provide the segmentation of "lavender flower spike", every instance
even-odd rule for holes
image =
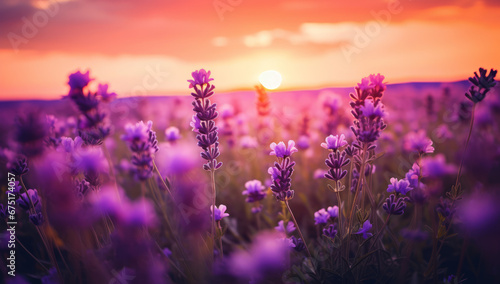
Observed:
[[[383,209],[390,215],[402,215],[404,212],[405,207],[406,209],[406,202],[404,201],[409,201],[409,197],[401,197],[396,199],[396,195],[392,194],[386,200],[386,201],[383,205]]]

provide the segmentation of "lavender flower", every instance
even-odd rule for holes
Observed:
[[[325,227],[322,231],[324,236],[325,236],[333,240],[335,237],[337,233],[337,228],[336,224],[330,224],[329,226]]]
[[[298,252],[299,252],[303,251],[306,247],[304,241],[300,238],[296,238],[295,236],[291,236],[289,239],[291,240],[294,246],[293,249]]]
[[[294,226],[293,222],[287,222],[286,228],[285,228],[283,219],[278,222],[278,226],[275,227],[275,230],[279,232],[287,234],[287,235],[291,233],[296,230],[295,226]]]
[[[388,192],[395,192],[399,193],[403,195],[406,195],[407,192],[413,189],[414,188],[410,187],[410,183],[408,180],[404,179],[399,180],[395,178],[391,178],[390,180],[391,184],[388,186],[387,191]]]
[[[271,189],[277,200],[284,201],[292,199],[294,195],[294,191],[291,188],[291,175],[293,174],[295,162],[291,161],[289,156],[281,156],[286,157],[279,162],[275,162],[274,167],[269,167],[268,172],[271,176],[272,183],[271,185]],[[291,145],[289,153],[291,155],[294,143],[291,139],[289,142],[289,146]],[[276,149],[281,143],[283,148],[285,143],[281,142],[277,146],[276,143],[270,144],[272,149],[274,145]]]
[[[222,163],[217,161],[217,157],[220,155],[217,128],[214,120],[218,117],[218,113],[216,110],[216,104],[212,104],[209,99],[214,93],[214,86],[208,83],[213,80],[210,76],[210,71],[207,72],[203,69],[192,73],[193,80],[188,80],[190,83],[189,87],[194,88],[195,92],[190,94],[196,99],[192,103],[195,114],[190,125],[193,127],[193,131],[197,133],[196,137],[198,141],[198,146],[202,148],[201,157],[208,162],[202,167],[208,171],[214,171],[218,169],[222,166]]]
[[[366,220],[363,224],[361,228],[355,233],[353,234],[363,234],[363,238],[366,239],[372,236],[374,234],[367,232],[372,229],[372,225],[369,220]]]
[[[427,157],[423,158],[421,162],[423,169],[422,175],[431,178],[437,178],[448,175],[456,173],[457,168],[451,164],[447,164],[445,158],[443,154],[439,154],[433,157]]]
[[[358,142],[369,144],[377,140],[380,135],[380,131],[384,130],[387,127],[383,120],[384,114],[383,106],[381,102],[381,98],[386,87],[384,82],[383,84],[384,76],[379,74],[375,75],[370,75],[369,78],[363,78],[361,83],[355,88],[355,94],[350,94],[352,101],[350,104],[352,109],[351,113],[354,116],[355,120],[351,129],[356,137]]]
[[[29,215],[29,219],[34,225],[39,226],[43,224],[45,220],[41,212],[37,212]]]
[[[18,158],[14,161],[7,164],[9,165],[7,165],[11,173],[12,173],[17,176],[21,176],[25,174],[29,171],[27,160],[25,157],[22,157]]]
[[[110,102],[116,98],[117,96],[117,94],[113,92],[109,93],[108,90],[108,84],[99,84],[98,87],[97,95],[100,96],[102,101],[105,102]]]
[[[243,195],[247,195],[246,202],[251,203],[259,201],[263,199],[266,195],[265,188],[259,180],[252,180],[246,182],[245,185],[246,190],[242,192]]]
[[[386,201],[383,205],[383,209],[390,215],[402,215],[404,212],[405,207],[406,209],[406,202],[404,201],[409,201],[409,197],[400,197],[396,199],[396,195],[392,194],[386,200]]]
[[[298,151],[299,150],[295,147],[295,143],[292,139],[288,141],[288,146],[284,146],[286,145],[282,141],[277,144],[275,142],[271,143],[270,147],[272,150],[269,155],[274,155],[279,158],[284,158],[289,157],[294,153]]]
[[[329,168],[328,172],[325,175],[325,177],[336,182],[337,182],[347,175],[347,171],[341,168],[349,164],[350,160],[350,159],[346,158],[346,152],[344,151],[341,152],[337,151],[335,152],[329,153],[328,159],[325,160],[325,163]]]
[[[321,147],[331,150],[336,151],[340,148],[348,144],[345,138],[344,134],[341,134],[339,138],[339,135],[334,135],[336,136],[331,135],[326,138],[326,143],[321,143]]]
[[[87,86],[93,79],[90,78],[90,71],[86,70],[88,71],[85,73],[81,73],[81,71],[78,71],[69,75],[69,79],[68,84],[73,92],[73,90],[81,90]],[[72,93],[70,90],[70,94]]]
[[[331,218],[337,218],[339,215],[339,208],[340,207],[336,206],[331,207],[331,206],[327,208],[327,212],[328,212]]]
[[[23,209],[27,211],[29,211],[31,206],[30,201],[31,199],[32,205],[37,212],[40,212],[42,208],[41,200],[36,189],[28,189],[28,191],[19,195],[19,199],[17,200],[17,204]]]
[[[327,224],[329,218],[331,217],[329,213],[323,208],[314,213],[315,225],[323,224]]]
[[[474,104],[483,100],[488,92],[496,85],[495,79],[496,73],[497,75],[497,70],[491,69],[489,74],[487,76],[487,70],[480,67],[479,71],[479,75],[474,71],[474,77],[470,77],[469,80],[473,85],[465,95],[468,99],[472,101]]]
[[[421,130],[417,132],[408,133],[405,138],[405,142],[404,146],[405,150],[410,151],[414,151],[422,155],[423,154],[428,153],[432,153],[434,152],[434,148],[432,146],[433,142],[427,137],[425,131]]]
[[[177,127],[171,126],[165,130],[165,136],[167,141],[170,142],[174,142],[180,139],[180,132],[178,128]]]
[[[127,142],[128,145],[133,154],[132,159],[132,163],[135,167],[135,176],[140,180],[145,180],[152,177],[154,166],[153,162],[155,153],[159,150],[156,134],[152,129],[152,121],[148,121],[145,125],[142,120],[134,125],[129,123],[125,127],[126,134],[122,135],[121,139]]]
[[[227,208],[225,205],[221,204],[218,208],[216,206],[215,209],[215,214],[214,212],[214,208],[212,205],[210,209],[211,209],[212,214],[214,214],[216,223],[217,222],[219,221],[223,218],[229,216],[229,214],[225,212]]]

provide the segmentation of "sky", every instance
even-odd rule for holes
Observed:
[[[88,0],[1,0],[0,5],[0,99],[55,99],[68,92],[67,77],[70,73],[89,70],[94,81],[90,87],[95,89],[98,83],[108,83],[110,89],[120,96],[189,94],[188,80],[192,71],[203,68],[211,70],[217,90],[221,92],[250,89],[257,83],[259,74],[270,69],[282,73],[283,81],[279,90],[354,86],[361,78],[373,73],[383,73],[388,83],[423,81],[449,81],[464,80],[480,67],[498,69],[500,65],[500,0],[397,0],[387,1],[365,0],[350,1],[326,0]]]

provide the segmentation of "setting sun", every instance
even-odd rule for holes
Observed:
[[[281,75],[279,72],[272,70],[267,70],[269,71],[264,71],[259,77],[259,82],[267,89],[272,90],[277,88],[281,85],[282,79]]]

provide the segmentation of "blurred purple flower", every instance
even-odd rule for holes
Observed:
[[[195,113],[192,117],[190,124],[191,127],[193,132],[199,133],[199,129],[201,128],[201,122],[197,115]]]
[[[339,138],[339,135],[334,135],[336,136],[331,135],[327,137],[326,138],[326,143],[321,143],[321,147],[331,150],[336,151],[340,148],[348,144],[346,140],[345,139],[345,135],[343,134],[341,134]]]
[[[408,180],[404,179],[399,180],[395,178],[391,178],[390,181],[390,183],[387,189],[387,192],[395,192],[399,193],[403,195],[406,195],[407,193],[408,192],[414,188],[410,187],[410,183]]]
[[[225,104],[221,106],[219,111],[221,115],[221,118],[226,119],[228,119],[234,116],[235,115],[235,111],[233,106],[229,104]]]
[[[296,143],[298,149],[305,150],[309,148],[310,146],[309,137],[306,135],[301,135],[297,141],[297,145]]]
[[[386,115],[383,109],[381,104],[376,105],[375,107],[373,102],[369,100],[366,100],[363,107],[361,105],[360,110],[365,117],[367,117],[372,118],[372,119],[377,117],[382,118]]]
[[[32,203],[33,206],[37,212],[40,212],[42,208],[41,200],[36,189],[28,189],[27,194],[26,192],[19,195],[19,198],[16,203],[23,209],[27,211],[29,211]],[[29,199],[28,197],[29,194]]]
[[[98,86],[97,95],[100,96],[102,101],[105,102],[110,102],[116,98],[117,96],[117,94],[113,92],[112,93],[108,93],[108,84],[99,84]]]
[[[353,234],[363,234],[363,238],[366,239],[372,236],[374,234],[367,232],[372,229],[372,225],[369,220],[366,220],[363,224],[361,228],[355,233]]]
[[[405,137],[405,141],[404,146],[405,150],[410,151],[408,152],[415,151],[419,153],[419,154],[432,153],[434,152],[434,148],[432,147],[433,141],[427,137],[425,131],[423,130],[419,130],[418,132],[414,132],[408,133]]]
[[[301,238],[296,238],[295,236],[291,236],[290,239],[294,245],[294,247],[293,247],[295,251],[299,252],[303,251],[306,247],[305,248],[305,244]]]
[[[336,224],[330,224],[329,226],[325,227],[322,231],[323,235],[328,237],[329,238],[334,239],[337,233],[337,228]]]
[[[327,212],[328,212],[331,218],[337,218],[339,215],[339,207],[335,205],[336,206],[331,207],[331,206],[327,208]]]
[[[329,218],[331,217],[329,213],[323,208],[314,213],[315,226],[316,225],[323,224],[327,224]]]
[[[141,152],[146,150],[150,148],[149,137],[150,139],[150,133],[152,126],[152,121],[148,121],[146,124],[142,121],[135,124],[128,123],[125,127],[125,134],[121,136],[121,139],[126,142],[130,148],[134,152]]]
[[[213,215],[214,213],[215,218],[215,220],[216,222],[221,220],[223,218],[229,216],[229,214],[225,212],[227,208],[225,205],[221,204],[218,208],[216,206],[215,209],[215,214],[213,208],[213,206],[211,206],[211,211]]]
[[[180,139],[180,132],[178,128],[173,126],[169,127],[165,130],[165,136],[167,141],[170,142],[174,142]]]
[[[69,137],[62,137],[61,139],[61,143],[58,148],[57,150],[72,154],[80,150],[83,144],[83,139],[79,136],[77,136],[73,139]]]
[[[229,267],[227,270],[233,275],[246,280],[251,279],[255,282],[260,283],[260,281],[268,278],[270,274],[276,273],[280,273],[284,267],[285,260],[288,254],[289,248],[285,243],[278,240],[281,238],[280,234],[276,234],[265,232],[256,236],[248,251],[239,250],[232,254],[228,262]]]
[[[20,157],[11,162],[8,163],[7,166],[8,167],[10,172],[17,176],[21,176],[25,174],[30,171],[29,170],[27,160],[25,157]]]
[[[288,146],[285,146],[284,142],[282,141],[277,144],[274,142],[269,145],[272,150],[269,155],[274,155],[279,158],[282,158],[289,157],[294,153],[298,151],[299,150],[295,147],[295,143],[292,139],[288,141]]]
[[[456,166],[446,163],[444,154],[439,154],[432,157],[424,157],[421,162],[423,168],[422,173],[425,177],[437,178],[448,175],[455,174],[457,170]]]
[[[284,222],[285,221],[281,220],[278,222],[278,226],[275,227],[276,232],[277,231],[288,235],[289,234],[296,230],[296,229],[293,222],[289,221],[287,222],[286,231],[284,226]]]
[[[95,80],[90,78],[90,71],[86,70],[88,71],[85,73],[81,73],[81,71],[78,71],[69,75],[69,79],[68,84],[69,85],[71,89],[82,89],[88,85],[90,81]]]
[[[313,174],[314,179],[321,179],[325,178],[325,174],[326,175],[328,171],[327,171],[323,169],[316,169]]]
[[[39,226],[43,224],[45,220],[43,214],[41,212],[37,212],[29,215],[29,219],[35,226]]]
[[[246,190],[242,192],[243,195],[247,195],[246,202],[251,203],[264,199],[266,195],[265,188],[259,180],[250,180],[245,183],[245,186]]]
[[[215,79],[211,78],[210,77],[211,71],[208,71],[208,72],[203,69],[202,69],[192,72],[192,74],[193,80],[187,80],[190,84],[189,83],[189,88],[192,88],[196,86],[196,85],[201,86],[208,83],[213,80]]]

